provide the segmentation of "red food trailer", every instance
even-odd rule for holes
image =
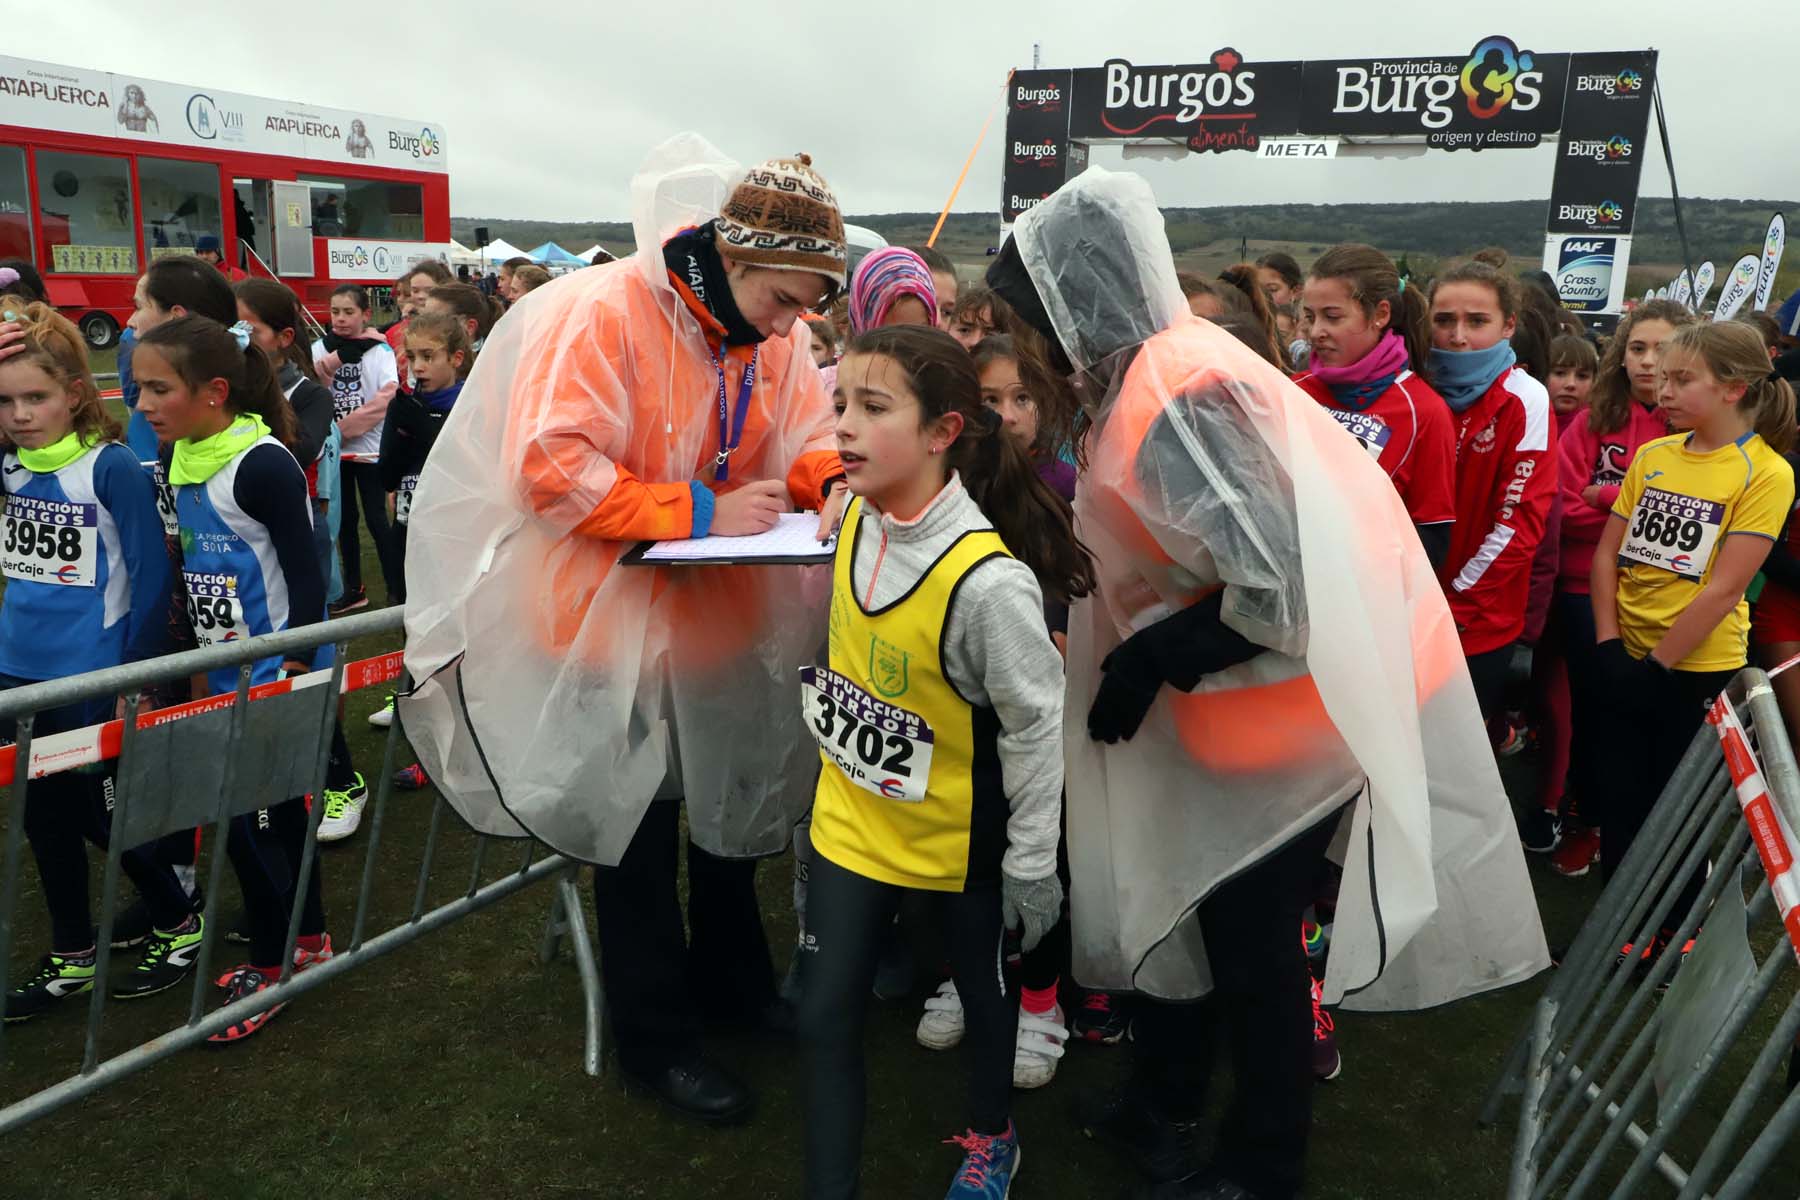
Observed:
[[[332,288],[343,281],[383,285],[423,258],[449,259],[450,233],[446,138],[437,123],[251,96],[0,56],[0,259],[27,259],[43,274],[51,301],[76,322],[94,348],[112,345],[132,310],[135,281],[147,264],[169,254],[192,253],[201,238],[218,238],[227,264],[289,284],[317,317],[325,313]]]

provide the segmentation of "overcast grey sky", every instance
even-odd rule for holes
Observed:
[[[1096,65],[1113,56],[1145,64],[1202,61],[1224,44],[1255,60],[1458,54],[1496,32],[1540,52],[1656,48],[1681,188],[1685,195],[1769,199],[1800,198],[1800,132],[1794,119],[1800,0],[1634,1],[1513,0],[1505,5],[1299,0],[1228,4],[1127,2],[800,4],[746,0],[734,5],[533,0],[310,6],[313,12],[199,0],[174,9],[109,0],[66,0],[7,23],[6,54],[234,91],[429,120],[447,128],[454,214],[576,220],[626,218],[628,177],[648,146],[681,129],[696,129],[741,162],[807,149],[851,213],[940,209],[1012,66],[1029,66],[1034,39],[1050,67]],[[1167,206],[1242,203],[1538,198],[1548,195],[1552,150],[1433,153],[1417,159],[1286,164],[1235,154],[1192,156],[1179,163],[1138,164]],[[997,118],[956,204],[958,211],[997,211],[1003,118]],[[1662,154],[1655,149],[1645,163],[1643,194],[1669,194]],[[1100,150],[1095,161],[1115,167],[1119,151]]]

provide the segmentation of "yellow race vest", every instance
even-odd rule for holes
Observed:
[[[861,532],[861,500],[849,509],[834,560],[834,583],[829,626],[829,667],[802,670],[803,714],[821,749],[822,764],[811,826],[812,847],[835,864],[866,877],[902,887],[955,892],[972,883],[997,879],[1006,841],[1007,806],[997,749],[998,719],[991,707],[976,707],[959,694],[944,672],[942,646],[949,609],[961,581],[982,561],[1008,553],[999,535],[991,531],[965,532],[900,600],[873,612],[865,611],[853,585],[852,566]]]

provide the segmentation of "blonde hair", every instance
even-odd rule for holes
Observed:
[[[1728,321],[1690,324],[1677,330],[1661,347],[1665,361],[1672,354],[1686,354],[1703,362],[1715,378],[1725,384],[1744,384],[1745,392],[1737,407],[1751,428],[1774,450],[1785,455],[1796,442],[1796,396],[1789,382],[1773,374],[1762,338],[1752,326],[1739,322]]]
[[[122,428],[100,402],[98,390],[89,365],[85,341],[76,327],[47,303],[26,300],[15,294],[0,295],[0,319],[18,324],[25,334],[24,349],[19,357],[38,366],[58,384],[78,394],[72,413],[74,431],[84,443],[121,440]],[[0,434],[0,445],[11,442]]]

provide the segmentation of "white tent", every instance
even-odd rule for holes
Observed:
[[[606,251],[601,245],[595,244],[585,251],[581,252],[576,256],[592,264],[597,254],[607,254],[610,258],[610,252]]]
[[[490,242],[485,249],[485,260],[490,267],[495,268],[514,257],[530,257],[527,252],[514,246],[502,239]]]
[[[481,253],[464,245],[452,238],[449,244],[449,261],[451,266],[468,266],[472,268],[479,267],[482,261]]]

